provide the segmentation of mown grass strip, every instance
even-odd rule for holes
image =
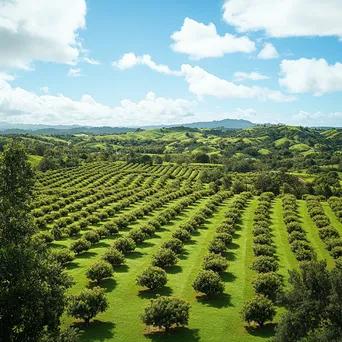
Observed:
[[[338,219],[331,208],[327,202],[323,202],[321,203],[325,212],[325,213],[331,222],[332,226],[336,228],[339,232],[341,236],[342,234],[342,224]]]
[[[276,199],[272,208],[271,213],[272,230],[274,237],[274,241],[276,248],[276,252],[279,259],[279,265],[280,267],[278,272],[284,277],[284,284],[287,285],[288,275],[288,270],[294,269],[298,269],[298,263],[292,251],[291,252],[291,247],[288,241],[288,235],[285,224],[283,220],[283,211],[281,199]]]
[[[317,260],[326,260],[328,267],[334,267],[334,260],[330,255],[323,242],[320,238],[318,233],[318,229],[315,224],[310,217],[307,209],[305,201],[301,200],[298,203],[298,210],[300,217],[300,222],[302,225],[304,230],[306,231],[308,240],[311,245],[315,250],[317,254]]]

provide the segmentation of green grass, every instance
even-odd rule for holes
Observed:
[[[315,224],[310,217],[308,213],[305,201],[298,201],[299,209],[298,207],[301,222],[304,230],[306,231],[308,240],[311,245],[316,251],[318,260],[326,259],[327,263],[330,268],[334,266],[334,261],[325,247],[324,243],[320,238],[318,233],[318,229]]]
[[[183,222],[188,219],[206,205],[208,198],[202,198],[193,205],[186,209],[170,223],[160,229],[154,237],[148,240],[127,256],[125,265],[116,270],[114,278],[103,281],[102,285],[105,289],[109,304],[108,310],[100,315],[86,328],[79,323],[74,323],[83,330],[81,341],[214,341],[224,341],[229,335],[229,341],[238,342],[244,342],[265,341],[272,333],[273,325],[268,329],[248,331],[240,317],[239,313],[245,301],[251,298],[254,294],[251,282],[256,273],[249,268],[253,259],[252,244],[252,230],[254,211],[257,204],[257,198],[251,201],[244,212],[232,243],[225,254],[230,264],[228,271],[222,275],[225,286],[225,293],[216,299],[206,300],[199,298],[193,289],[192,284],[202,266],[203,258],[208,252],[208,245],[218,226],[223,219],[229,199],[219,206],[213,216],[208,219],[193,236],[191,242],[186,244],[184,253],[180,255],[178,265],[168,270],[168,284],[158,292],[162,295],[173,295],[189,301],[191,305],[189,326],[185,328],[176,328],[169,335],[145,328],[140,319],[140,315],[148,303],[155,295],[141,289],[135,283],[136,276],[151,263],[151,257],[163,241],[171,237],[172,233]],[[77,282],[69,293],[77,293],[82,289],[90,285],[85,276],[86,269],[93,261],[98,260],[115,237],[110,237],[93,246],[91,250],[77,258],[68,268],[68,272],[72,275]],[[152,213],[129,227],[132,228],[156,215],[162,208]],[[73,319],[64,315],[63,324],[70,324]],[[68,245],[70,241],[65,241],[54,245]],[[125,230],[121,234],[126,235],[129,230]],[[133,210],[133,206],[126,210]]]
[[[334,227],[338,230],[341,236],[342,236],[342,224],[338,219],[331,208],[327,202],[323,202],[322,205],[325,211],[325,213],[328,217],[329,218],[332,225]]]
[[[288,241],[288,234],[285,225],[283,221],[283,214],[282,203],[281,199],[276,199],[273,206],[271,215],[272,225],[271,227],[273,232],[274,238],[273,240],[276,247],[276,252],[279,259],[279,264],[280,268],[278,272],[280,274],[284,277],[285,285],[287,284],[288,276],[288,270],[298,269],[298,263],[294,255],[291,250],[290,245]]]
[[[42,159],[43,158],[42,156],[32,155],[28,155],[28,160],[31,165],[33,168],[37,167],[37,166]]]

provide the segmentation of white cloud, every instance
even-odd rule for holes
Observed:
[[[238,52],[247,53],[252,53],[255,49],[255,43],[245,36],[241,37],[238,37],[228,33],[223,36],[221,36],[217,33],[215,25],[212,23],[206,25],[189,18],[185,18],[183,25],[180,31],[174,32],[170,37],[176,42],[170,46],[173,51],[190,55],[191,59],[197,60],[210,57],[221,57],[225,54]]]
[[[83,61],[89,64],[95,65],[99,65],[101,64],[100,61],[86,57],[85,58],[84,56]]]
[[[69,77],[76,77],[83,76],[82,72],[81,74],[81,69],[77,68],[78,69],[72,68],[70,68],[67,75]]]
[[[291,121],[298,125],[311,126],[338,127],[342,127],[342,112],[334,112],[328,113],[318,112],[312,113],[301,110],[299,112],[291,117]]]
[[[308,59],[302,58],[298,60],[283,60],[280,65],[281,71],[281,77],[279,80],[279,84],[287,89],[290,93],[313,93],[317,96],[321,96],[325,93],[329,93],[342,91],[342,63],[337,63],[333,65],[329,65],[325,59]]]
[[[13,81],[15,79],[14,76],[11,75],[3,72],[0,72],[0,83],[1,85],[1,81]]]
[[[144,65],[155,71],[168,75],[181,76],[181,73],[178,71],[174,71],[170,69],[167,65],[156,64],[152,59],[150,55],[147,55],[137,56],[133,53],[127,53],[123,55],[123,57],[118,61],[116,61],[112,63],[113,67],[123,70],[131,68],[137,65]]]
[[[50,92],[48,87],[46,86],[44,86],[40,88],[40,91],[45,94],[49,94],[49,92]]]
[[[243,99],[252,98],[256,98],[262,101],[270,100],[278,102],[287,102],[296,100],[295,96],[289,96],[285,95],[279,91],[273,91],[267,88],[255,87],[249,87],[242,85],[237,85],[234,83],[220,78],[209,73],[198,66],[194,67],[187,65],[182,65],[181,71],[185,74],[185,79],[189,86],[189,91],[201,98],[206,95],[213,96],[220,99],[227,98],[238,98]]]
[[[241,82],[247,79],[250,80],[257,81],[261,80],[270,79],[270,77],[262,74],[258,72],[252,72],[248,73],[244,72],[239,72],[239,71],[234,73],[234,80],[238,82]]]
[[[263,49],[259,52],[258,57],[260,59],[276,59],[280,57],[279,54],[273,44],[269,43],[265,43]]]
[[[258,31],[261,30],[265,31],[268,36],[275,37],[317,36],[342,36],[342,0],[284,0],[280,1],[270,0],[226,0],[223,6],[223,18],[229,24],[234,26],[240,32]]]
[[[168,99],[161,97],[157,97],[154,93],[150,92],[146,95],[146,98],[138,102],[134,102],[126,99],[121,101],[120,105],[116,107],[111,107],[98,103],[89,95],[83,95],[80,101],[75,101],[61,94],[57,96],[47,95],[37,95],[19,87],[14,88],[5,80],[0,80],[0,121],[5,121],[10,123],[61,124],[69,125],[71,124],[100,126],[104,125],[117,126],[133,125],[135,126],[148,124],[175,123],[188,122],[190,117],[194,116],[193,110],[197,103],[183,99]]]
[[[77,31],[85,27],[86,5],[85,0],[60,0],[56,1],[38,0],[15,0],[7,1],[1,0],[0,5],[0,68],[6,69],[11,68],[16,68],[31,69],[30,63],[35,60],[72,64],[76,62],[79,56],[80,44],[77,40]]]

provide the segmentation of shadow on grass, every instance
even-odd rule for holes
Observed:
[[[227,252],[223,253],[223,255],[228,261],[232,261],[236,260],[236,256],[234,252],[230,252],[229,249]]]
[[[143,299],[153,299],[157,297],[158,295],[165,296],[170,296],[172,293],[173,292],[171,288],[167,286],[165,286],[163,287],[158,289],[154,291],[148,290],[149,289],[139,291],[138,296]]]
[[[221,276],[223,282],[232,282],[236,280],[238,278],[232,273],[228,272],[224,272]]]
[[[176,266],[169,267],[166,269],[167,273],[172,274],[176,274],[182,272],[182,268],[181,266],[175,265]]]
[[[138,245],[139,248],[146,248],[153,247],[154,245],[154,244],[150,242],[146,242],[146,241]]]
[[[87,259],[91,257],[93,257],[97,255],[97,253],[93,252],[83,252],[83,253],[76,256],[79,259]]]
[[[144,253],[137,251],[132,251],[134,252],[129,252],[126,256],[127,259],[134,259],[132,260],[140,258],[144,256]]]
[[[100,243],[97,243],[93,245],[92,244],[92,248],[103,248],[111,246],[107,243],[103,242],[98,242]]]
[[[114,334],[113,329],[115,328],[115,324],[112,322],[104,322],[97,320],[93,320],[95,321],[91,321],[89,326],[87,327],[82,323],[75,323],[73,326],[79,329],[81,333],[80,340],[84,342],[90,342],[95,340],[98,341],[106,341],[114,337]]]
[[[66,268],[67,270],[71,270],[75,269],[79,267],[79,263],[75,262],[72,262],[68,263],[68,264]]]
[[[199,329],[191,329],[184,327],[178,327],[171,329],[167,332],[158,329],[152,328],[148,328],[145,333],[144,336],[152,341],[159,342],[165,341],[190,342],[196,342],[200,341],[199,333]]]
[[[129,268],[127,265],[122,265],[115,267],[114,270],[115,273],[124,273],[128,272]]]
[[[274,323],[270,323],[261,328],[253,325],[247,326],[245,326],[246,331],[251,335],[260,337],[265,338],[269,338],[275,335],[275,327],[278,325]]]
[[[240,245],[237,244],[233,242],[231,242],[228,247],[228,250],[236,250],[240,248]]]
[[[199,302],[204,305],[217,308],[223,308],[227,307],[232,306],[231,301],[231,296],[228,294],[223,293],[223,294],[210,297],[209,297],[205,295],[200,295],[196,297],[198,301]]]

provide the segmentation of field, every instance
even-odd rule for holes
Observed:
[[[77,294],[84,288],[93,286],[86,277],[86,271],[93,262],[99,260],[118,237],[129,236],[130,232],[148,222],[159,220],[160,226],[152,236],[136,246],[135,250],[125,255],[125,264],[114,269],[114,277],[103,280],[101,285],[105,290],[109,305],[107,311],[101,314],[87,327],[67,315],[63,315],[63,326],[74,324],[82,329],[81,341],[223,341],[242,342],[265,341],[273,334],[274,324],[268,324],[262,329],[247,326],[239,316],[244,303],[254,296],[252,281],[258,274],[251,267],[254,259],[253,248],[253,225],[255,213],[263,197],[251,196],[240,210],[232,241],[222,255],[229,261],[228,270],[221,275],[225,288],[224,293],[210,300],[195,292],[192,285],[202,267],[203,259],[208,252],[209,244],[219,227],[225,219],[227,211],[241,195],[223,191],[216,194],[198,180],[202,171],[201,166],[156,165],[130,164],[123,162],[96,162],[73,168],[39,173],[36,189],[36,194],[32,212],[42,231],[57,231],[62,235],[49,244],[52,249],[69,248],[73,242],[88,232],[100,228],[108,222],[115,222],[120,228],[118,232],[108,236],[102,236],[101,240],[92,244],[90,249],[78,255],[67,267],[67,271],[73,278],[75,283],[68,293]],[[179,297],[191,303],[189,326],[183,328],[176,328],[169,335],[145,326],[141,321],[140,316],[151,298],[155,298],[156,294],[136,285],[136,278],[151,262],[152,256],[164,242],[171,238],[173,233],[185,222],[206,211],[205,219],[191,236],[191,240],[185,243],[183,251],[178,257],[178,264],[167,269],[168,282],[157,294]],[[269,221],[276,258],[279,266],[278,272],[283,278],[286,288],[289,269],[298,269],[299,257],[292,250],[284,217],[284,205],[282,198],[270,199]],[[307,200],[297,200],[296,206],[298,221],[305,234],[308,245],[317,255],[317,259],[326,259],[331,268],[335,263],[321,237],[319,229],[310,216]],[[341,235],[342,225],[327,202],[321,202],[325,215]],[[80,221],[87,222],[80,231],[75,228]],[[284,309],[277,307],[276,323]],[[213,205],[214,210],[205,211]]]

